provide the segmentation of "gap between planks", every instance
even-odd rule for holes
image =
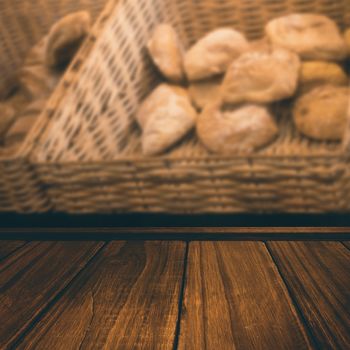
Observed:
[[[350,250],[340,242],[267,242],[270,252],[274,259],[287,286],[303,314],[318,348],[337,349],[350,349],[350,311],[348,307],[350,302]]]
[[[1,287],[0,300],[0,310],[3,321],[0,330],[0,349],[14,348],[20,337],[33,327],[40,318],[61,295],[62,291],[91,260],[104,245],[100,242],[29,242],[2,262],[0,266],[0,283]]]
[[[280,348],[297,349],[312,349],[312,342],[298,314],[274,263],[263,242],[191,242],[189,249],[188,268],[179,339],[179,349],[195,350],[200,349],[218,349],[222,350],[263,348],[272,349],[278,343]]]
[[[23,338],[16,346],[16,349],[89,349],[105,348],[110,349],[132,349],[136,348],[157,349],[169,349],[173,347],[183,278],[186,244],[182,242],[133,242],[112,242],[108,244],[100,255],[75,278],[62,296]]]
[[[188,261],[191,257],[189,256],[190,244],[205,244],[207,243],[193,242],[186,245],[183,266],[180,290],[178,298],[178,311],[176,324],[174,333],[173,348],[176,349],[180,343],[182,316],[186,316],[185,308],[183,309],[185,301],[183,297],[186,293],[187,283],[186,275],[188,274]],[[88,267],[101,255],[108,246],[104,245],[90,260],[87,265],[80,270],[65,288],[61,290],[59,295],[47,305],[37,317],[33,321],[28,329],[23,334],[20,339],[22,341],[29,335],[36,330],[36,326],[43,321],[61,299],[63,295],[67,292],[83,272],[89,269]],[[265,247],[274,265],[278,271],[279,276],[287,289],[290,298],[299,318],[301,321],[308,335],[311,333],[310,328],[299,304],[295,297],[295,294],[291,290],[284,274],[282,274],[279,264],[277,263],[269,247],[270,242],[266,243]],[[343,242],[344,246],[350,247],[349,242]],[[250,244],[258,245],[258,242]],[[308,336],[308,338],[315,339],[312,337]],[[247,243],[242,242],[245,246]],[[230,244],[226,242],[222,244]],[[285,244],[289,244],[286,241]],[[281,244],[280,242],[275,244]],[[314,345],[312,340],[312,345]],[[17,342],[16,344],[21,342]]]
[[[23,247],[27,242],[25,241],[17,241],[13,240],[3,241],[0,240],[0,261],[1,261],[13,254],[19,249]]]

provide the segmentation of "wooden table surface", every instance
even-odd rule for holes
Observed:
[[[41,349],[45,350],[112,349],[189,349],[193,350],[210,349],[216,350],[235,349],[350,349],[350,243],[345,241],[271,241],[218,241],[136,240],[111,241],[0,241],[0,349]]]

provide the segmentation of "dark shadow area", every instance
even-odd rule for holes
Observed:
[[[350,214],[336,214],[314,215],[305,214],[297,215],[292,214],[254,215],[245,214],[239,215],[171,215],[141,214],[109,215],[71,215],[50,213],[46,214],[20,215],[16,214],[8,214],[0,213],[0,228],[27,227],[134,227],[253,227],[341,227],[350,226]]]

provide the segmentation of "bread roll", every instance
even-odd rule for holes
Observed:
[[[19,72],[19,78],[20,88],[28,98],[32,100],[45,97],[51,94],[58,83],[62,73],[47,67],[45,63],[45,51],[47,43],[47,38],[44,38],[31,49],[22,67]]]
[[[48,35],[46,51],[46,62],[47,66],[53,68],[65,65],[73,58],[83,40],[90,30],[91,24],[91,18],[89,13],[85,11],[82,11],[74,13],[65,16],[53,25]]]
[[[197,124],[197,134],[202,142],[211,152],[232,155],[242,152],[252,152],[261,148],[272,142],[278,134],[278,128],[274,120],[266,108],[258,105],[244,105],[226,108],[221,108],[220,102],[213,105],[207,106],[203,113],[199,116]]]
[[[291,50],[299,54],[302,59],[309,60],[321,60],[340,61],[346,58],[347,53],[345,41],[342,36],[335,22],[323,15],[309,14],[294,14],[275,19],[269,22],[266,27],[266,33],[272,44],[281,47]]]
[[[301,133],[313,139],[325,141],[337,141],[342,139],[347,125],[347,114],[349,103],[350,93],[350,89],[346,87],[340,87],[329,85],[325,85],[314,89],[298,99],[295,104],[293,113],[295,125]]]
[[[221,85],[223,80],[223,76],[221,75],[219,76],[210,78],[210,79],[198,81],[199,82],[192,82],[189,87],[189,93],[191,97],[193,103],[199,110],[204,109],[206,105],[211,104],[220,99],[221,93]]]
[[[307,62],[303,62],[301,67],[300,84],[300,92],[303,93],[311,90],[316,87],[327,84],[342,86],[346,85],[350,82],[343,68],[339,65],[335,63],[322,61],[309,61]]]
[[[190,81],[194,81],[208,78],[225,72],[232,61],[239,57],[244,52],[250,47],[245,37],[241,33],[229,28],[221,28],[209,33],[195,44],[185,55],[185,70]]]
[[[244,102],[255,103],[268,103],[284,99],[290,97],[295,93],[298,82],[300,67],[300,61],[297,55],[284,49],[279,48],[271,51],[271,53],[262,51],[254,51],[246,53],[232,63],[228,70],[223,83],[222,92],[223,98],[225,103],[240,103]]]
[[[184,51],[177,34],[175,30],[171,25],[166,24],[162,24],[157,26],[147,46],[151,57],[153,61],[163,75],[172,82],[179,83],[185,80],[185,76],[183,62]]]
[[[137,120],[143,131],[142,140],[142,145],[143,153],[148,156],[155,155],[162,153],[182,139],[195,125],[197,114],[191,103],[188,92],[182,88],[165,84],[161,84],[158,88],[156,88],[146,100],[142,104],[137,114]]]
[[[15,110],[9,103],[5,102],[0,102],[0,139],[2,139],[15,120],[16,112]]]

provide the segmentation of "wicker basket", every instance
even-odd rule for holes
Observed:
[[[156,25],[162,22],[170,22],[177,28],[182,40],[187,47],[208,31],[221,26],[232,26],[244,32],[250,40],[262,37],[264,25],[269,19],[293,12],[317,12],[331,16],[344,30],[345,24],[350,25],[350,6],[348,0],[331,1],[327,0],[200,0],[121,0],[110,13],[89,55],[77,70],[70,69],[66,77],[73,83],[67,88],[62,87],[56,93],[61,97],[56,109],[43,112],[51,115],[51,121],[38,141],[31,159],[47,189],[56,210],[73,213],[92,212],[146,212],[191,213],[276,212],[348,212],[350,208],[350,172],[345,147],[337,143],[312,142],[298,134],[291,124],[290,107],[286,102],[275,106],[282,132],[277,141],[266,149],[253,155],[240,155],[229,157],[210,155],[200,144],[194,134],[190,135],[166,155],[160,157],[146,158],[141,155],[140,132],[135,122],[134,115],[142,99],[160,82],[161,78],[147,56],[145,45]]]
[[[16,84],[16,74],[27,51],[49,31],[51,25],[61,17],[71,12],[83,9],[88,10],[95,19],[98,13],[102,10],[105,4],[105,0],[29,0],[2,0],[0,7],[0,98],[6,97]],[[37,121],[20,147],[15,150],[0,149],[0,211],[35,212],[47,210],[50,205],[48,197],[40,184],[33,168],[28,161],[28,157],[33,145],[33,139],[41,132],[47,121],[41,116]]]

